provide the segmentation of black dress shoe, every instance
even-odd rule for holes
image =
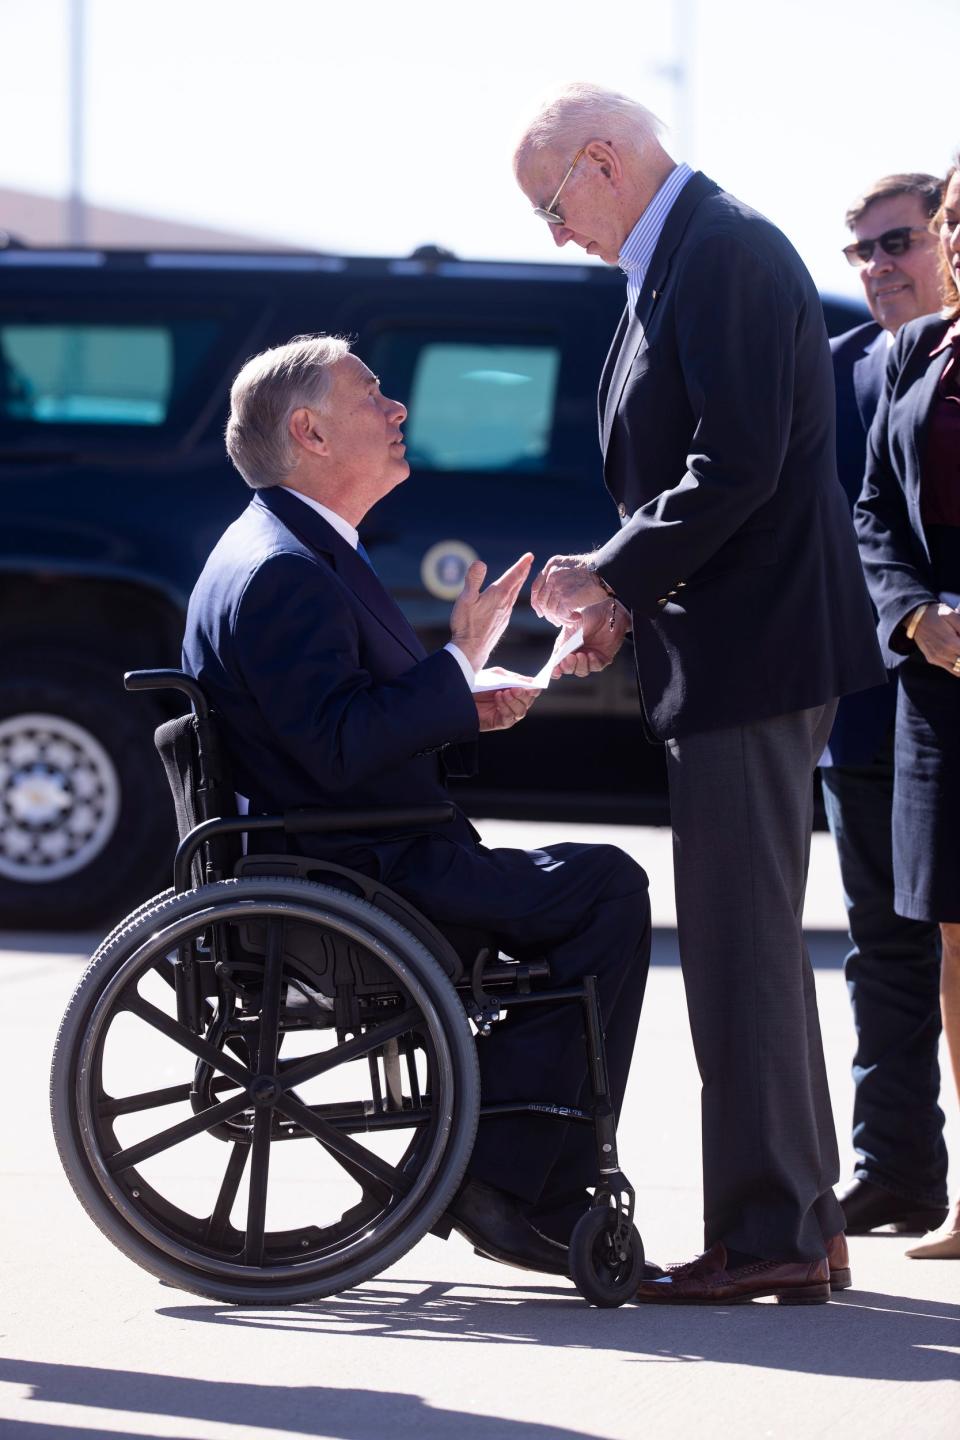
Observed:
[[[898,1234],[922,1234],[938,1228],[946,1218],[947,1207],[931,1207],[903,1198],[867,1180],[857,1179],[838,1198],[845,1217],[845,1230],[848,1235],[863,1235],[883,1226],[891,1226]]]
[[[524,1215],[518,1198],[471,1178],[464,1184],[447,1212],[450,1222],[475,1248],[478,1253],[502,1263],[534,1271],[564,1275],[568,1274],[568,1251],[566,1247],[543,1236]]]

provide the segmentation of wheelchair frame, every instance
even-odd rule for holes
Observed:
[[[449,940],[411,905],[379,882],[331,862],[287,855],[247,855],[230,866],[230,851],[241,836],[397,829],[447,823],[455,814],[452,804],[357,811],[297,810],[280,815],[235,815],[213,715],[199,683],[176,670],[152,670],[125,674],[127,690],[176,689],[190,700],[191,754],[171,889],[126,917],[98,948],[68,1007],[56,1045],[51,1083],[54,1128],[64,1167],[83,1205],[115,1245],[169,1283],[238,1303],[286,1303],[322,1297],[372,1277],[429,1231],[446,1238],[455,1222],[447,1210],[466,1168],[478,1119],[529,1113],[594,1128],[598,1178],[593,1200],[573,1231],[569,1251],[570,1276],[588,1302],[617,1306],[633,1295],[644,1265],[643,1245],[633,1222],[635,1193],[620,1169],[596,978],[554,990],[532,988],[550,977],[548,962],[503,961],[490,946],[480,946],[466,975]],[[473,1042],[452,1006],[474,1023],[478,1045],[513,1006],[555,1003],[580,1005],[591,1094],[590,1107],[520,1100],[484,1105],[476,1090]],[[265,1229],[270,1144],[311,1134],[361,1188],[364,1200],[325,1230],[309,1229],[310,1273],[293,1253],[294,1239]],[[117,1098],[107,1094],[98,1073],[109,1027],[127,1010],[195,1057],[194,1084]],[[201,1132],[234,1144],[212,1216],[197,1218],[168,1202],[144,1180],[138,1166]],[[306,1106],[292,1092],[330,1067],[321,1057],[333,1053],[336,1066],[367,1056],[372,1100],[361,1106]],[[193,1117],[131,1146],[123,1147],[111,1127],[117,1116],[189,1099]],[[414,1131],[400,1165],[391,1169],[349,1136],[393,1129]],[[286,1033],[336,1028],[337,1046],[305,1061],[279,1059]],[[143,975],[158,974],[174,988],[175,1019],[148,1002],[136,989]],[[231,1216],[246,1162],[245,1144],[252,1155],[242,1253]],[[402,1216],[429,1168],[415,1224]],[[421,1092],[416,1050],[422,1049],[428,1090]],[[416,1011],[393,991],[419,992]],[[317,947],[333,956],[321,979]],[[402,1008],[392,1021],[372,1003]],[[295,948],[309,932],[308,958]],[[257,939],[260,910],[266,939]],[[363,1248],[371,1233],[384,1240]]]

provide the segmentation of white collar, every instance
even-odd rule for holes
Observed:
[[[285,485],[280,487],[291,493],[322,516],[353,549],[357,549],[359,538],[357,529],[340,515],[309,496],[289,485]]]

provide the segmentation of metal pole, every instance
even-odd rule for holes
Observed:
[[[672,152],[676,159],[695,163],[693,152],[694,142],[693,100],[690,83],[690,77],[695,40],[696,0],[673,0],[671,8],[670,58],[654,67],[655,73],[668,82],[672,90]]]
[[[673,40],[676,129],[678,157],[694,164],[694,108],[691,81],[691,74],[695,44],[696,0],[674,0],[673,11]]]
[[[69,155],[69,188],[67,208],[68,243],[81,247],[87,240],[85,205],[83,193],[84,127],[85,98],[84,93],[85,51],[85,0],[67,0],[69,11],[68,151]]]

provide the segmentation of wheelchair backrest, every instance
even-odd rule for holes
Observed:
[[[228,765],[212,717],[191,714],[176,717],[160,725],[155,732],[155,745],[163,764],[173,801],[180,841],[203,820],[217,817],[224,818],[237,815],[236,800]],[[194,862],[193,878],[195,885],[215,876],[230,875],[242,852],[239,836],[224,836],[210,841]]]

